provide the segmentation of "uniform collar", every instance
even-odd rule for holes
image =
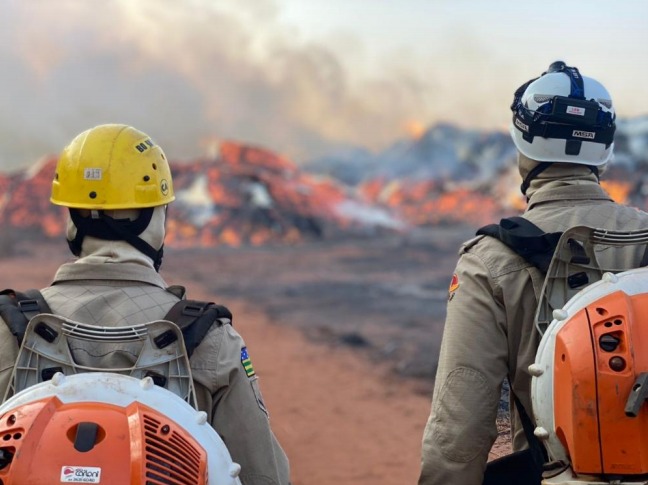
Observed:
[[[58,270],[55,275],[53,283],[54,284],[66,281],[85,280],[96,280],[135,281],[153,285],[164,289],[168,286],[162,277],[151,267],[144,266],[140,264],[127,262],[119,263],[89,263],[79,260],[75,262],[63,264]]]
[[[555,180],[549,181],[533,193],[529,201],[527,211],[537,205],[549,202],[559,201],[563,202],[568,201],[599,200],[613,201],[598,183],[586,181],[564,181]]]

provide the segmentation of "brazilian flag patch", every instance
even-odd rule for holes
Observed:
[[[255,375],[255,372],[250,358],[249,357],[246,346],[241,349],[241,362],[246,373],[247,377],[251,377]]]

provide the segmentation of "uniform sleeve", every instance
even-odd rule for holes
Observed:
[[[260,391],[259,380],[242,337],[229,325],[223,325],[224,333],[218,353],[217,374],[218,389],[214,395],[212,424],[221,436],[234,460],[241,465],[240,477],[243,485],[286,485],[290,484],[288,460],[271,429],[267,410]]]
[[[422,463],[419,485],[481,485],[489,451],[497,436],[496,419],[502,382],[507,373],[508,347],[505,328],[505,311],[497,296],[498,291],[482,261],[471,253],[464,253],[459,260],[449,295],[446,318],[433,394],[431,413],[425,428],[422,446]]]
[[[0,317],[0,402],[4,398],[7,388],[9,385],[13,369],[17,356],[18,350],[18,346],[16,338],[11,332],[5,322]]]

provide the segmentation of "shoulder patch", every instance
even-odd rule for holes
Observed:
[[[246,347],[241,348],[241,362],[246,373],[247,377],[252,378],[255,374],[255,372],[250,358]]]
[[[459,287],[459,281],[458,276],[455,272],[455,274],[453,274],[449,288],[449,292],[453,292],[457,290]]]
[[[458,289],[460,285],[458,275],[454,273],[451,280],[448,291],[448,301],[452,300],[454,296],[455,291]]]

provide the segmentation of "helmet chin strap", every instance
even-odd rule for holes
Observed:
[[[114,241],[123,240],[150,258],[156,271],[160,268],[163,256],[163,245],[158,251],[138,236],[143,233],[151,222],[154,208],[141,209],[138,218],[134,220],[126,219],[114,219],[101,210],[97,211],[91,211],[91,217],[83,217],[78,209],[70,209],[70,215],[77,230],[75,238],[67,243],[75,257],[81,254],[83,239],[87,236],[95,237],[99,239]]]
[[[526,192],[530,186],[532,180],[534,179],[541,173],[550,167],[554,162],[539,162],[526,176],[523,181],[520,188],[522,194],[526,196]],[[581,165],[590,169],[592,173],[596,176],[598,182],[600,180],[598,167],[590,165]]]
[[[551,162],[540,162],[531,170],[529,172],[522,182],[520,189],[522,193],[525,197],[527,191],[530,186],[532,180],[535,178],[542,172],[551,166]]]

